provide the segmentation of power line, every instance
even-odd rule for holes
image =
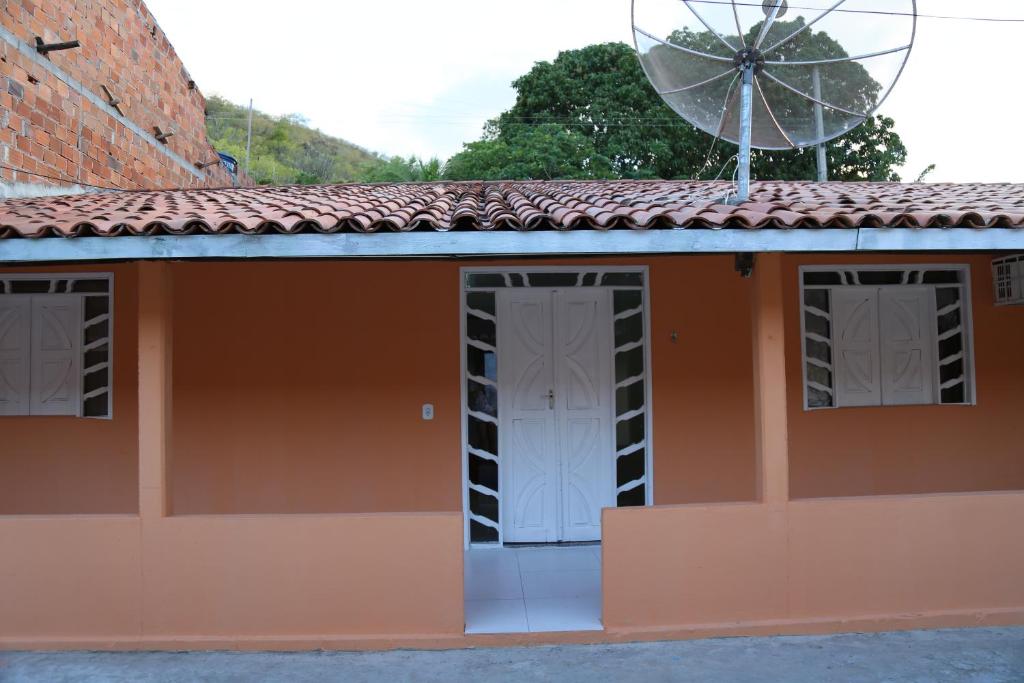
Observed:
[[[617,127],[621,126],[654,127],[668,127],[691,126],[682,119],[677,117],[628,117],[630,118],[614,121],[582,121],[575,119],[515,120],[505,122],[505,125],[516,126],[533,126],[554,125],[576,127]],[[427,121],[433,124],[442,124],[461,125],[474,123],[476,119],[472,118],[459,118],[437,117],[414,117],[405,118],[384,117],[375,120],[375,124],[392,124],[397,125]],[[526,119],[535,117],[511,117],[515,119]],[[244,121],[244,116],[233,120]]]
[[[881,10],[872,10],[836,8],[828,11],[839,13],[880,15],[891,16],[901,16],[933,19],[1001,23],[1024,23],[1024,18],[984,17],[980,17],[949,15],[939,15]],[[763,4],[759,2],[748,2],[728,0],[690,0],[690,2],[703,4],[753,7],[762,8]],[[815,7],[791,5],[787,5],[788,9],[819,11],[827,11],[828,7]]]

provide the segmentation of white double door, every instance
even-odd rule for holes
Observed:
[[[503,535],[506,542],[543,542],[599,540],[601,508],[615,505],[613,424],[612,311],[610,290],[596,288],[535,289],[517,288],[498,292],[499,444],[501,470]]]

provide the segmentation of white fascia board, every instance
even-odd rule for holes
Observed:
[[[503,232],[462,231],[441,232],[305,234],[138,236],[54,238],[9,238],[0,240],[0,263],[35,262],[62,262],[147,259],[350,258],[550,256],[759,252],[947,251],[1006,250],[1024,249],[1024,229],[929,228],[925,229],[827,229],[711,229]]]
[[[923,228],[919,229],[897,228],[859,228],[857,251],[983,251],[1024,249],[1024,228]]]

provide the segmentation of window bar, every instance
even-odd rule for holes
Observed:
[[[467,410],[467,415],[480,421],[487,422],[494,424],[498,424],[497,418],[493,416],[470,409]]]
[[[470,454],[488,460],[495,462],[498,462],[497,456],[485,450],[476,448],[472,446],[468,446],[467,449]]]
[[[490,488],[480,484],[475,483],[471,481],[468,484],[469,488],[483,494],[496,498],[498,497],[498,493]]]
[[[646,483],[646,476],[642,476],[616,488],[618,489],[616,491],[617,494],[630,491]]]

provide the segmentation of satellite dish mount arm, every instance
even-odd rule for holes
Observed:
[[[745,202],[749,199],[752,127],[752,110],[754,77],[764,68],[764,58],[762,53],[755,48],[746,48],[736,53],[734,60],[735,67],[741,74],[739,125],[738,181],[737,194],[733,203]]]
[[[746,202],[749,198],[751,150],[752,100],[754,65],[745,63],[741,68],[742,77],[740,99],[741,97],[738,164],[738,184],[736,202]]]

